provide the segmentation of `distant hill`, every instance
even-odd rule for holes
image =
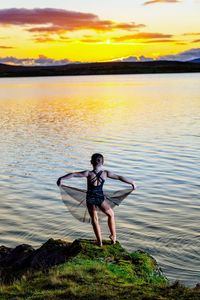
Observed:
[[[191,60],[188,62],[196,63],[200,63],[200,58],[195,59]]]
[[[121,74],[139,74],[162,73],[175,73],[196,72],[200,72],[200,64],[191,62],[169,61],[150,61],[146,62],[116,62],[94,63],[89,63],[71,64],[55,66],[16,66],[10,65],[0,64],[0,77],[20,77],[43,76],[85,75],[98,75]]]

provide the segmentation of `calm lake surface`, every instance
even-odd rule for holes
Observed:
[[[0,78],[0,140],[1,144],[0,167],[0,244],[13,247],[22,243],[29,243],[38,247],[50,237],[71,240],[78,238],[95,238],[91,226],[74,219],[62,201],[56,182],[58,177],[72,171],[90,169],[90,155],[95,152],[103,153],[105,157],[105,168],[122,175],[135,179],[138,189],[122,202],[120,206],[115,208],[118,239],[125,248],[131,251],[139,249],[147,251],[158,261],[167,277],[171,280],[179,279],[185,284],[194,286],[200,279],[200,116],[200,74],[127,75],[24,78]],[[109,180],[104,189],[118,190],[129,186],[114,180]],[[85,188],[86,181],[75,178],[65,184]],[[101,224],[104,238],[108,238],[107,220],[103,220]]]

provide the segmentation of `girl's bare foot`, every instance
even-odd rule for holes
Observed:
[[[102,247],[103,243],[102,245],[102,242],[98,242],[96,239],[93,243],[98,246],[101,247]]]
[[[111,241],[112,244],[116,244],[116,236],[110,235],[109,236],[109,237]]]

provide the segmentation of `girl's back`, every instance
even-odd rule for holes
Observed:
[[[94,170],[90,171],[88,173],[87,179],[88,187],[92,188],[94,187],[103,186],[104,183],[107,177],[106,171],[102,170],[101,170],[97,172]]]

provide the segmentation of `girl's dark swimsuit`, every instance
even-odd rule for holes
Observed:
[[[94,172],[96,176],[91,180],[87,179],[87,193],[86,198],[87,204],[95,205],[97,206],[101,206],[102,202],[104,201],[105,197],[103,193],[103,185],[105,180],[99,175],[101,175],[103,171],[100,171],[97,173],[93,171]],[[94,182],[99,182],[99,184],[95,186],[94,183]]]

